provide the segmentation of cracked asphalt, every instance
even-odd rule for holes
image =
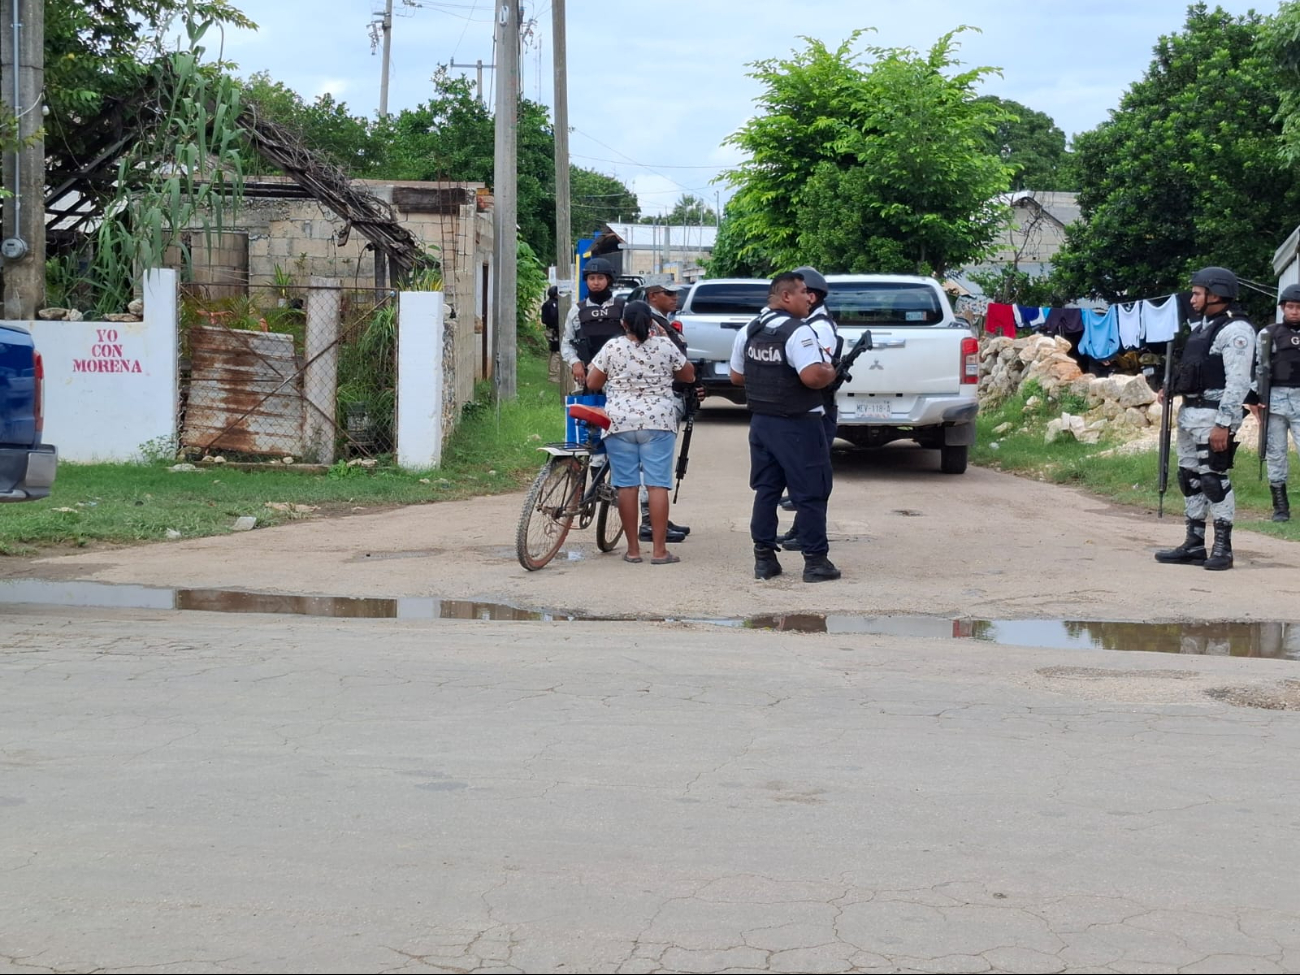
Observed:
[[[334,619],[143,610],[0,606],[0,972],[1300,972],[1300,675],[1295,660],[1008,647],[966,640],[843,633],[797,634],[688,623]],[[419,507],[194,541],[0,564],[0,575],[376,597],[430,596],[614,614],[907,613],[1041,619],[1276,620],[1293,601],[1300,546],[1240,530],[1234,572],[1155,566],[1149,552],[1180,537],[1181,526],[1060,488],[974,469],[959,479],[937,475],[933,455],[904,450],[839,460],[830,527],[844,582],[806,587],[793,573],[765,585],[748,578],[742,429],[728,416],[697,426],[697,452],[679,510],[695,529],[676,567],[633,566],[596,554],[590,530],[566,546],[576,557],[527,574],[513,560],[513,529],[522,495]]]
[[[1210,691],[1286,684],[1296,664],[1279,660],[1021,649],[897,637],[756,632],[684,624],[338,620],[145,611],[13,609],[0,616],[0,769],[0,972],[1286,972],[1299,970],[1300,713],[1233,706]]]

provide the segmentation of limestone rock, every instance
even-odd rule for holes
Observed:
[[[236,519],[231,531],[241,532],[250,531],[256,526],[257,520],[255,516],[242,516]]]
[[[42,320],[65,320],[68,314],[69,309],[61,307],[49,307],[37,310],[37,317]]]
[[[1122,384],[1119,391],[1118,400],[1120,405],[1126,408],[1145,406],[1155,402],[1156,396],[1147,383],[1144,376],[1138,375],[1127,378],[1127,382]]]
[[[143,316],[144,304],[141,299],[135,299],[128,303],[127,309],[128,313],[138,316]]]
[[[66,318],[69,321],[84,321],[84,315],[79,309],[69,309]]]
[[[1010,431],[1013,427],[1013,423],[1007,421],[994,428],[993,433],[1000,436]]]
[[[115,323],[127,323],[138,322],[142,320],[139,316],[121,313],[111,313],[104,316],[104,321]]]

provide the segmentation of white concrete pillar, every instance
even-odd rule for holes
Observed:
[[[340,279],[311,276],[306,304],[305,368],[303,378],[303,443],[308,456],[319,463],[332,464],[335,460],[338,344],[341,313]]]
[[[442,409],[445,381],[443,365],[444,297],[441,292],[401,292],[399,296],[398,321],[398,355],[396,435],[398,465],[404,469],[426,470],[440,465],[444,434]]]

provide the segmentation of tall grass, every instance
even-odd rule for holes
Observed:
[[[1153,447],[1138,453],[1120,453],[1121,440],[1104,438],[1096,445],[1078,443],[1068,435],[1051,444],[1045,442],[1046,423],[1066,411],[1078,415],[1086,410],[1086,402],[1076,396],[1051,401],[1034,382],[1024,384],[1017,394],[995,407],[983,407],[977,419],[977,441],[970,454],[973,463],[1050,482],[1075,485],[1107,499],[1156,512],[1158,498],[1158,451]],[[1300,520],[1277,524],[1271,522],[1272,505],[1267,482],[1257,478],[1257,454],[1241,448],[1232,477],[1238,511],[1237,523],[1258,531],[1300,541]],[[1165,513],[1181,519],[1183,504],[1177,485],[1177,456],[1171,450],[1169,484],[1164,500]],[[1293,474],[1300,471],[1300,462],[1292,450],[1290,462]],[[994,430],[1008,421],[1013,425],[1009,432],[995,435]],[[1036,395],[1040,402],[1031,408],[1027,402]]]

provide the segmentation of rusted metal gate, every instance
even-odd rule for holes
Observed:
[[[193,295],[183,349],[189,352],[188,384],[182,386],[182,446],[205,452],[222,452],[253,457],[283,457],[330,463],[342,458],[383,454],[394,450],[396,366],[396,300],[393,291],[325,286],[315,281],[305,290],[283,281],[264,289],[250,288],[250,298],[235,305],[206,303]]]

